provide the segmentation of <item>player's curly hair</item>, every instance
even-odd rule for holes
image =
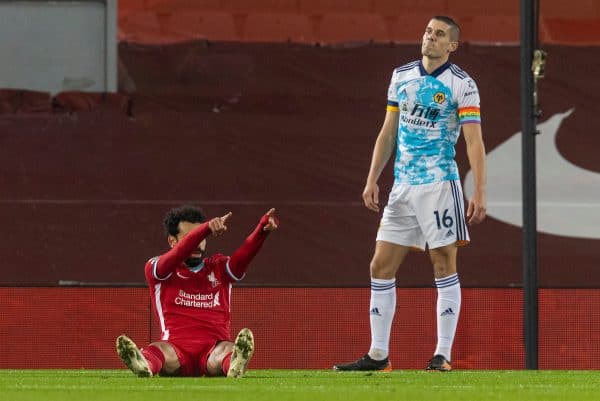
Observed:
[[[178,226],[180,222],[184,221],[192,223],[201,223],[206,221],[206,216],[200,208],[190,205],[186,205],[172,209],[165,216],[163,223],[166,234],[168,235],[176,236],[179,232],[179,228]]]

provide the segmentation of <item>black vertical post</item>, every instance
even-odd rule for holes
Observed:
[[[521,113],[522,135],[522,185],[523,207],[523,283],[524,305],[524,317],[523,326],[526,364],[526,369],[538,369],[538,291],[537,268],[537,243],[536,152],[535,145],[536,117],[534,109],[534,82],[532,68],[533,55],[537,39],[536,13],[533,0],[521,0],[520,21],[521,45]]]

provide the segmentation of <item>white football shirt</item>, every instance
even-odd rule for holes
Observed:
[[[454,64],[447,62],[429,75],[419,60],[394,69],[388,91],[388,110],[399,112],[399,125],[397,137],[397,151],[394,166],[395,183],[417,185],[448,180],[459,180],[459,174],[455,159],[455,147],[460,131],[461,125],[473,123],[480,124],[480,100],[477,85],[464,71]]]

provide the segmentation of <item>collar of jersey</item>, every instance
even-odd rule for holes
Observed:
[[[430,74],[426,71],[422,63],[422,61],[419,61],[419,68],[421,76],[426,76],[428,75],[433,77],[436,78],[451,66],[451,63],[448,61],[446,62],[435,70]]]
[[[183,265],[181,269],[182,273],[197,273],[201,271],[204,267],[204,261],[202,261],[199,265],[193,268],[191,268],[184,264]]]

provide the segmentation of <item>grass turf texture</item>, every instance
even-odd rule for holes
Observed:
[[[429,400],[433,399],[473,401],[480,400],[599,400],[600,371],[455,371],[447,373],[404,370],[385,373],[338,372],[322,370],[250,370],[246,377],[237,380],[222,378],[157,378],[143,379],[135,377],[128,370],[0,370],[0,400],[13,401],[37,400],[54,401],[84,401],[113,400],[142,401],[238,400],[251,401],[306,400],[310,401],[325,400],[369,400]]]

